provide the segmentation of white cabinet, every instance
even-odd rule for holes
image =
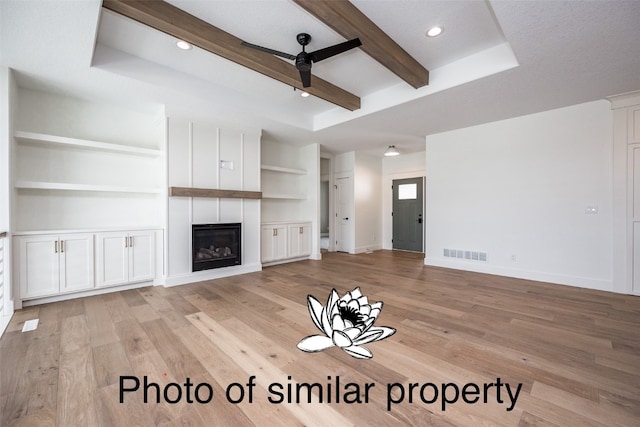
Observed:
[[[262,254],[261,259],[263,264],[287,261],[290,260],[298,260],[309,256],[311,252],[311,222],[280,222],[278,223],[262,223]]]
[[[261,228],[261,244],[262,252],[261,259],[263,263],[278,261],[287,258],[287,227],[283,224],[263,224]]]
[[[288,240],[289,244],[288,249],[288,257],[292,258],[309,256],[311,252],[311,241],[310,237],[311,227],[309,223],[288,224]]]
[[[96,287],[103,287],[151,280],[155,279],[155,233],[151,231],[133,231],[129,232],[117,232],[97,233],[96,238]]]
[[[47,296],[89,289],[94,287],[93,234],[63,234],[61,235],[45,235],[17,237],[18,278],[21,298],[29,298]]]

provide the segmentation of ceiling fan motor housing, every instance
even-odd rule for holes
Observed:
[[[303,46],[303,50],[304,50],[304,46],[308,45],[311,40],[311,36],[309,34],[305,33],[299,33],[296,38],[299,44]]]
[[[297,56],[296,58],[295,65],[298,70],[303,71],[309,71],[311,68],[312,62],[311,64],[311,59],[309,54],[305,52],[300,52]]]

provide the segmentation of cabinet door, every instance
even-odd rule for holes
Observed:
[[[100,233],[96,235],[96,287],[102,287],[123,284],[128,282],[129,256],[129,237],[127,233],[123,232],[111,232],[109,233]]]
[[[60,292],[69,292],[94,288],[94,243],[93,234],[70,234],[59,236]]]
[[[299,227],[299,231],[298,235],[299,239],[299,256],[309,256],[311,253],[311,228],[310,224],[301,224]]]
[[[273,227],[275,234],[273,242],[273,259],[276,260],[284,259],[288,257],[287,250],[287,227],[283,225],[279,225]]]
[[[261,226],[261,261],[264,263],[269,262],[274,260],[274,244],[275,234],[273,226]]]
[[[151,280],[155,279],[155,233],[152,231],[138,231],[129,233],[129,282],[135,282]]]
[[[288,248],[288,257],[292,258],[301,256],[300,254],[301,250],[300,245],[300,231],[302,228],[297,224],[293,225],[289,225],[288,228],[289,245]]]
[[[19,275],[20,298],[24,298],[45,296],[57,294],[59,290],[59,249],[58,236],[47,235],[45,236],[36,236],[22,237],[18,238],[18,254],[17,259],[19,263],[18,273]]]
[[[302,224],[292,224],[288,226],[289,242],[289,249],[288,256],[289,258],[302,257],[310,255],[310,227],[307,223]]]
[[[261,244],[262,252],[261,259],[263,263],[287,258],[287,228],[283,225],[266,225],[261,227]]]

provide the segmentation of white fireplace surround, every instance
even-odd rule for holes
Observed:
[[[165,287],[259,271],[263,268],[260,261],[260,219],[261,199],[235,198],[168,197],[167,234],[165,257]],[[260,129],[248,130],[238,130],[222,125],[196,122],[168,114],[167,126],[168,187],[181,187],[204,188],[245,191],[260,191]],[[192,272],[192,224],[242,223],[241,239],[242,265]]]

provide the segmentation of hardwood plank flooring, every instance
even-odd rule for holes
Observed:
[[[372,254],[355,255],[326,253],[322,261],[304,261],[265,268],[262,272],[169,288],[150,287],[27,308],[16,313],[0,342],[0,426],[239,425],[301,425],[568,426],[640,426],[640,298],[524,280],[424,266],[420,254],[379,250]],[[390,338],[365,345],[374,353],[371,360],[356,359],[336,347],[310,354],[295,348],[300,339],[317,332],[307,307],[307,295],[313,295],[324,304],[334,287],[341,295],[359,286],[369,300],[385,302],[376,325],[397,328]],[[25,320],[40,318],[37,330],[21,333]],[[120,390],[133,388],[137,378],[138,391]]]

